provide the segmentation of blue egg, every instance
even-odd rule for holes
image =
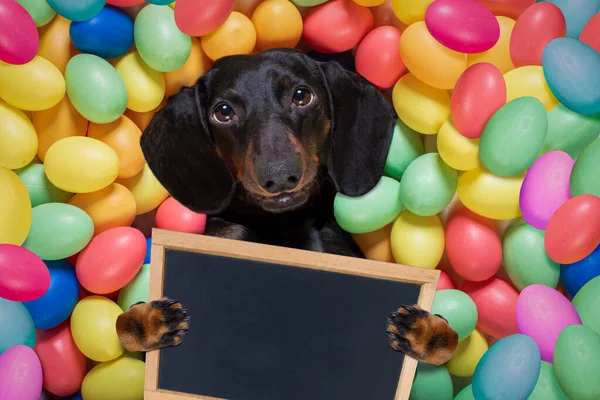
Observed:
[[[46,0],[49,6],[60,15],[69,20],[74,21],[83,21],[91,19],[99,13],[106,4],[106,0]]]
[[[12,347],[18,345],[24,345],[33,348],[36,340],[36,333],[34,323],[31,316],[23,305],[23,303],[10,301],[0,297],[0,354]]]
[[[573,298],[577,293],[587,282],[600,275],[600,246],[598,246],[591,254],[576,263],[561,265],[560,275],[560,279],[568,295]]]
[[[150,264],[151,260],[151,242],[152,244],[151,238],[147,238],[146,241],[146,253],[145,258],[143,264]]]
[[[29,312],[34,321],[36,329],[46,330],[57,326],[67,319],[73,310],[79,298],[79,285],[74,267],[67,260],[58,260],[56,261],[45,261],[50,273],[50,286],[44,295],[37,299],[32,301],[23,303]]]
[[[539,349],[535,341],[528,336],[521,334],[516,334],[504,338],[493,345],[482,357],[476,367],[472,380],[472,388],[475,399],[498,400],[508,400],[527,399],[534,389],[540,373],[541,363],[541,357]]]
[[[582,30],[586,24],[600,9],[600,0],[539,0],[536,2],[549,2],[554,4],[561,10],[566,22],[567,36],[574,39],[578,39]]]
[[[544,49],[542,63],[544,74],[549,87],[559,101],[570,110],[583,115],[591,115],[600,112],[600,54],[590,46],[575,39],[564,37],[552,40]]]
[[[126,53],[134,45],[134,21],[125,13],[118,9],[106,6],[99,14],[88,20],[80,22],[73,22],[70,26],[70,36],[72,41],[76,48],[85,53],[93,54],[103,58],[110,58],[117,57]]]

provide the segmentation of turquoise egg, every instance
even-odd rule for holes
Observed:
[[[48,179],[45,173],[44,165],[32,163],[25,167],[14,171],[19,177],[24,184],[29,194],[32,206],[35,207],[42,204],[54,202],[66,203],[74,194],[62,190],[53,185]]]
[[[149,298],[150,265],[151,264],[144,264],[134,278],[124,287],[120,290],[117,302],[123,311],[127,310],[134,304],[141,301],[148,302]]]
[[[600,113],[592,115],[585,115],[579,114],[570,110],[563,105],[559,104],[547,113],[548,119],[548,130],[542,153],[544,154],[553,150],[561,150],[567,153],[574,159],[593,141],[597,138],[600,131]]]
[[[549,2],[554,4],[561,10],[566,22],[567,37],[575,39],[578,39],[585,25],[600,9],[600,0],[537,0],[537,2]]]
[[[600,319],[598,314],[600,309],[600,276],[597,276],[586,283],[576,294],[572,301],[573,306],[576,308],[584,326],[591,328],[600,336]]]
[[[562,390],[557,380],[554,370],[554,365],[545,361],[541,361],[540,375],[533,391],[527,400],[569,400]]]
[[[457,332],[459,341],[461,341],[470,335],[476,327],[478,316],[476,305],[470,297],[465,293],[459,290],[449,289],[436,291],[431,311],[432,314],[438,314],[444,317],[452,328]]]
[[[544,74],[549,87],[559,102],[574,112],[586,115],[590,115],[600,112],[600,63],[600,54],[590,46],[573,38],[564,37],[555,39],[548,43],[544,49],[542,63]]]
[[[585,194],[592,194],[600,198],[600,139],[597,139],[592,142],[576,160],[571,173],[570,182],[571,193],[573,197]]]
[[[92,18],[100,12],[106,4],[106,0],[46,0],[48,4],[59,14],[65,18],[72,21],[84,21]]]
[[[495,343],[481,358],[474,372],[472,385],[474,398],[490,400],[527,399],[533,391],[540,375],[541,357],[539,349],[535,341],[528,336],[521,334],[515,334],[506,337]]]
[[[72,205],[63,203],[47,203],[32,208],[32,223],[31,228],[23,246],[34,253],[43,260],[57,260],[67,258],[81,251],[92,239],[94,228],[92,219],[81,209]]]
[[[25,345],[33,348],[36,340],[36,334],[34,322],[32,318],[23,304],[19,302],[10,301],[0,297],[0,355],[7,349],[16,345]]]
[[[505,177],[512,177],[525,171],[535,162],[543,146],[548,131],[548,118],[544,106],[537,98],[526,96],[510,101],[495,112],[486,125],[481,136],[479,148],[481,161],[487,169],[495,175]]]
[[[420,134],[408,127],[405,123],[398,119],[395,125],[390,148],[387,157],[385,167],[385,173],[391,177],[400,180],[409,164],[425,153],[424,147]]]
[[[411,389],[409,400],[453,400],[453,387],[451,377],[445,365],[438,366],[419,362],[417,367],[416,376]]]

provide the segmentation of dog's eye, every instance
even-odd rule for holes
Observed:
[[[219,122],[223,123],[230,122],[233,118],[235,114],[235,113],[232,107],[226,104],[222,104],[217,106],[214,112],[214,118]]]
[[[306,106],[312,102],[313,96],[311,92],[308,89],[302,88],[296,90],[293,96],[293,101],[296,105],[301,107]]]

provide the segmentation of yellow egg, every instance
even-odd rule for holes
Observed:
[[[352,234],[353,238],[367,259],[385,262],[395,262],[393,256],[390,242],[390,238],[392,225],[391,224],[372,232],[361,234]]]
[[[298,43],[302,35],[303,25],[302,16],[294,4],[287,0],[266,0],[258,5],[252,16],[251,21],[256,30],[256,49],[261,51],[272,48],[283,47],[294,48]]]
[[[394,87],[392,95],[394,107],[398,115],[403,122],[412,129],[423,134],[437,134],[443,124],[448,118],[450,114],[450,96],[448,91],[431,87],[418,79],[413,74],[409,73],[401,77]]]
[[[500,26],[500,36],[497,43],[489,50],[485,52],[473,54],[469,54],[467,58],[469,66],[482,62],[487,62],[497,67],[501,73],[505,73],[515,68],[514,67],[510,54],[510,39],[515,22],[513,19],[502,16],[496,16]]]
[[[24,167],[30,163],[34,158],[36,154],[38,146],[38,138],[34,126],[24,113],[18,109],[0,100],[0,166],[12,169],[16,169]]]
[[[25,241],[31,227],[32,217],[32,209],[29,194],[25,185],[13,171],[4,167],[0,167],[0,243],[7,244],[21,245]]]
[[[169,195],[165,188],[160,183],[156,178],[150,169],[146,163],[141,172],[134,177],[116,181],[128,188],[132,193],[136,203],[137,215],[144,214],[157,208]]]
[[[479,151],[479,139],[470,139],[465,137],[459,133],[450,120],[448,120],[442,126],[437,136],[437,148],[440,155],[444,162],[454,169],[461,171],[471,170],[480,166]]]
[[[87,137],[74,136],[62,139],[53,144],[46,153],[44,164],[47,177],[56,187],[71,193],[87,193],[99,190],[111,184],[119,174],[119,158],[112,148],[99,140]]]
[[[476,168],[466,172],[459,177],[457,187],[457,194],[460,201],[468,208],[472,211],[484,217],[496,220],[507,220],[517,218],[521,216],[519,204],[519,198],[521,186],[525,176],[525,173],[511,177],[500,177],[495,175],[483,168]]]
[[[139,359],[123,356],[117,359],[99,364],[90,370],[85,377],[82,383],[81,391],[82,397],[86,400],[142,400],[144,396],[145,363]]]
[[[212,61],[206,56],[199,40],[192,37],[192,45],[190,55],[184,64],[176,70],[164,73],[165,87],[165,96],[167,97],[177,93],[182,86],[192,86],[197,80],[201,76],[211,67]]]
[[[470,335],[459,343],[451,359],[446,364],[446,366],[451,375],[459,377],[471,377],[474,373],[476,367],[479,361],[488,349],[488,345],[484,336],[476,329],[470,334]]]
[[[392,0],[392,7],[395,14],[400,21],[407,25],[410,25],[419,21],[424,21],[426,11],[429,6],[434,0]]]
[[[391,235],[391,245],[393,254],[397,263],[406,265],[433,269],[437,266],[441,259],[443,254],[445,243],[445,236],[443,227],[440,218],[436,215],[424,217],[416,215],[407,210],[403,210],[393,224]]]
[[[56,66],[60,72],[64,75],[67,63],[74,56],[80,53],[74,46],[71,41],[69,32],[71,21],[65,18],[60,15],[56,15],[52,22],[40,29],[40,34],[38,55],[46,59]]]
[[[542,66],[531,65],[517,68],[510,71],[504,75],[507,91],[507,96],[506,103],[514,99],[521,97],[529,96],[537,98],[544,106],[547,112],[560,104],[548,86],[545,78]]]
[[[374,7],[379,6],[386,2],[388,0],[352,0],[356,3],[362,6],[367,7]]]
[[[127,108],[137,112],[145,112],[150,111],[157,107],[163,99],[165,94],[165,81],[163,73],[155,70],[147,65],[136,51],[131,51],[118,59],[114,64],[116,70],[124,81],[128,96]]]
[[[211,33],[201,37],[201,45],[206,54],[211,60],[215,61],[224,56],[242,54],[251,54],[256,44],[256,31],[250,19],[241,13],[234,11],[229,16],[224,23]]]

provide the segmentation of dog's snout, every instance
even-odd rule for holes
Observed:
[[[268,162],[257,168],[256,173],[257,180],[261,187],[270,193],[277,193],[291,190],[298,186],[302,176],[302,166],[299,157],[293,156],[289,156],[281,159]]]

